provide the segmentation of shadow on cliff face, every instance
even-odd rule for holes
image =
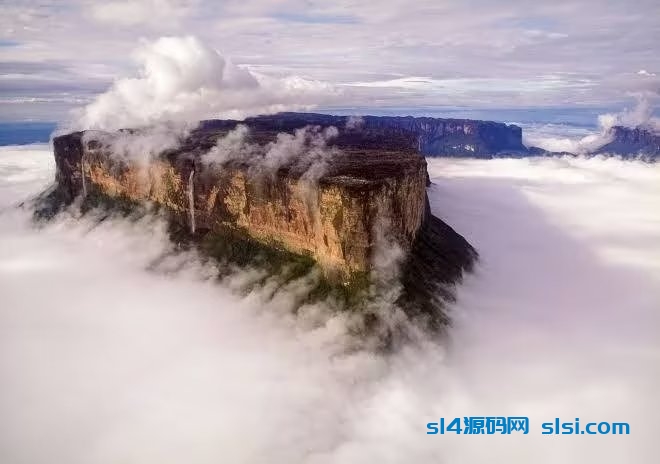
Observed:
[[[165,253],[170,247],[164,223],[146,218],[134,222],[111,218],[100,222],[60,219],[35,230],[26,211],[7,207],[0,214],[0,331],[0,452],[3,462],[66,463],[157,462],[335,463],[356,462],[481,463],[485,462],[654,463],[657,459],[657,425],[651,412],[658,409],[659,298],[660,220],[656,208],[660,172],[637,164],[542,160],[538,164],[525,160],[474,162],[430,161],[432,210],[461,229],[481,251],[480,265],[459,289],[451,314],[454,324],[447,347],[424,336],[386,356],[367,350],[346,350],[352,341],[341,313],[329,318],[314,307],[296,317],[289,311],[294,288],[273,298],[260,290],[241,296],[230,289],[254,278],[248,270],[217,286],[214,267],[200,262],[194,253]],[[0,157],[0,190],[4,207],[42,189],[53,174],[48,152],[32,156]],[[465,437],[425,435],[427,421],[464,416],[530,416],[529,435]],[[559,416],[562,420],[625,421],[631,423],[631,436],[543,437],[539,425]],[[162,272],[144,272],[156,260]]]

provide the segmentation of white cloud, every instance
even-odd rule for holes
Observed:
[[[303,109],[333,97],[333,89],[326,84],[297,77],[280,79],[254,74],[224,58],[216,51],[192,36],[182,37],[164,37],[152,42],[145,43],[133,54],[141,66],[138,77],[128,77],[117,80],[108,91],[100,95],[90,104],[81,110],[74,125],[81,128],[114,129],[147,125],[165,121],[182,121],[191,122],[207,118],[242,118],[250,115],[271,113],[288,109]]]
[[[335,147],[328,146],[328,142],[338,135],[338,130],[333,125],[322,130],[317,126],[308,126],[295,130],[293,134],[283,132],[277,134],[274,140],[262,146],[248,142],[249,129],[246,125],[239,124],[236,128],[223,137],[219,139],[214,147],[202,156],[203,162],[214,168],[220,168],[229,161],[238,160],[249,165],[249,174],[257,177],[262,176],[274,176],[278,169],[284,166],[291,166],[298,170],[302,173],[301,179],[305,182],[316,183],[326,170],[328,160],[340,151]]]
[[[210,277],[213,271],[190,255],[170,255],[162,222],[148,220],[135,223],[109,219],[100,224],[64,217],[44,228],[33,228],[28,211],[8,207],[44,188],[53,177],[53,155],[44,147],[0,148],[0,332],[0,449],[4,462],[99,464],[122,462],[200,463],[385,463],[582,462],[651,464],[657,461],[657,423],[653,411],[659,410],[660,280],[660,166],[614,159],[429,160],[431,207],[480,249],[481,263],[459,289],[448,347],[427,339],[390,354],[347,350],[346,321],[340,316],[326,318],[318,306],[291,315],[292,292],[281,292],[273,298],[259,289],[242,296]],[[529,415],[532,429],[528,435],[427,437],[425,423],[464,415]],[[631,435],[620,437],[544,437],[539,425],[556,417],[566,420],[631,422]]]
[[[605,113],[597,116],[598,129],[586,135],[582,134],[575,136],[558,135],[557,132],[564,134],[571,131],[563,126],[559,132],[555,126],[536,128],[524,131],[524,143],[528,146],[539,147],[552,152],[566,152],[576,154],[587,154],[595,151],[612,140],[611,128],[615,126],[634,128],[638,127],[655,131],[660,131],[660,119],[653,116],[652,96],[642,95],[637,98],[636,105],[631,109],[626,108],[618,113]]]
[[[611,141],[611,136],[605,131],[587,135],[580,138],[549,136],[542,134],[531,132],[525,136],[525,144],[529,147],[538,147],[551,152],[562,153],[587,154],[596,150]]]
[[[660,130],[660,119],[653,116],[653,106],[650,98],[643,95],[638,97],[636,105],[631,109],[626,108],[622,111],[618,113],[611,113],[600,115],[598,119],[600,126],[606,130],[616,125],[633,128],[638,127],[642,127],[649,128],[653,130]]]

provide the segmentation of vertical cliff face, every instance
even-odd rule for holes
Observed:
[[[65,202],[70,202],[75,197],[81,193],[83,189],[82,164],[83,148],[82,140],[83,132],[76,132],[60,137],[54,138],[54,148],[56,168],[56,181],[59,191]]]
[[[146,163],[108,151],[108,147],[94,139],[92,134],[75,133],[55,138],[55,152],[58,184],[67,197],[93,192],[137,202],[148,201],[166,208],[174,220],[192,231],[221,232],[231,229],[265,245],[312,257],[330,277],[346,280],[370,271],[372,255],[377,244],[377,228],[387,226],[388,239],[405,249],[410,249],[425,218],[426,162],[413,152],[385,152],[365,150],[344,150],[335,154],[318,179],[311,180],[304,176],[304,172],[291,167],[282,167],[271,173],[254,174],[249,165],[235,160],[219,167],[206,165],[199,154],[185,150],[163,154]]]
[[[487,121],[476,121],[472,120],[404,117],[364,117],[366,128],[396,129],[415,134],[417,138],[420,153],[430,156],[466,156],[486,158],[502,153],[525,153],[526,149],[522,143],[522,131],[520,127]]]

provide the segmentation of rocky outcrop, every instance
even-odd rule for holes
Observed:
[[[619,126],[613,126],[608,133],[609,142],[596,150],[595,154],[613,154],[627,156],[637,156],[648,157],[654,159],[660,158],[660,135],[652,130],[642,127],[630,128]]]

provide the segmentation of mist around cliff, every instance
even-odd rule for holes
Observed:
[[[33,226],[30,211],[14,207],[53,181],[53,155],[43,146],[0,148],[0,454],[3,462],[55,463],[180,462],[312,463],[377,462],[655,463],[658,426],[651,412],[660,409],[657,391],[660,380],[660,265],[659,166],[604,157],[482,160],[429,159],[429,171],[434,184],[429,191],[432,210],[473,242],[482,257],[474,275],[466,278],[451,309],[453,326],[445,343],[417,332],[418,338],[386,356],[368,349],[350,350],[349,320],[339,315],[329,318],[320,306],[311,306],[294,316],[290,310],[297,287],[273,294],[266,285],[244,293],[234,291],[256,276],[246,269],[219,285],[212,277],[215,270],[192,253],[172,253],[163,222],[148,217],[136,222],[110,218],[100,222],[66,215],[40,229]],[[523,436],[426,436],[426,422],[463,415],[529,415],[533,431]],[[631,436],[541,436],[539,423],[557,418],[630,422]]]
[[[660,119],[654,116],[654,103],[658,98],[659,94],[651,92],[635,94],[635,105],[631,108],[625,108],[617,113],[604,113],[599,115],[597,119],[597,129],[586,134],[580,129],[574,136],[566,137],[567,128],[563,127],[555,134],[552,127],[542,127],[535,130],[525,130],[523,136],[525,145],[529,147],[538,147],[551,152],[560,153],[569,153],[584,155],[594,152],[613,140],[611,130],[615,126],[621,126],[629,128],[643,128],[660,134]]]
[[[212,168],[221,169],[229,162],[236,161],[249,166],[249,174],[255,177],[267,176],[272,177],[276,174],[277,170],[283,167],[291,167],[302,173],[301,179],[316,182],[326,172],[327,164],[331,158],[341,152],[338,148],[328,145],[338,134],[338,129],[333,126],[322,129],[318,126],[308,126],[295,130],[293,134],[282,132],[277,134],[274,140],[263,145],[250,141],[250,128],[240,123],[237,127],[218,139],[215,146],[201,156],[202,163]]]
[[[120,161],[133,162],[144,168],[158,158],[165,151],[178,149],[192,131],[198,126],[197,122],[191,123],[183,121],[179,122],[163,122],[134,130],[110,132],[102,130],[86,130],[81,141],[86,144],[92,143]]]

